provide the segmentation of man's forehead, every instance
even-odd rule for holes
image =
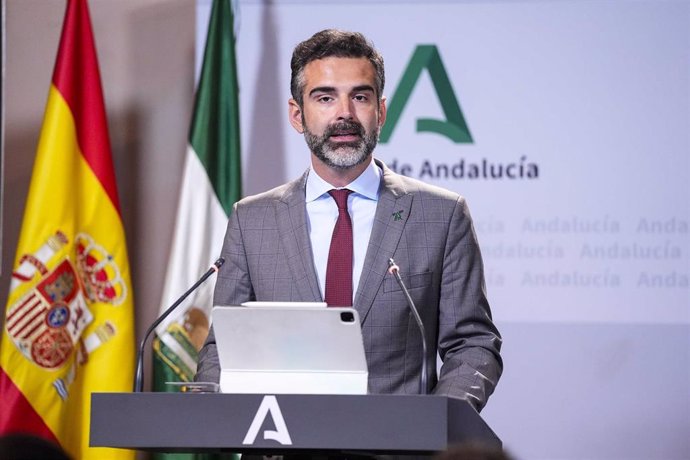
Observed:
[[[367,58],[337,57],[326,57],[326,58],[314,60],[308,63],[304,69],[304,75],[306,87],[321,86],[328,86],[328,82],[335,83],[350,83],[356,86],[367,84],[374,86],[375,78],[375,71],[372,63]]]

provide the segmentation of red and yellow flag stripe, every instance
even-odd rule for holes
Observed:
[[[57,442],[75,458],[133,458],[133,452],[111,449],[88,448],[91,392],[130,391],[133,376],[134,348],[133,307],[129,265],[118,199],[96,53],[86,0],[69,0],[41,133],[14,266],[0,351],[0,433],[29,432]]]

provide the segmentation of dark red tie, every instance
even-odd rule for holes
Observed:
[[[326,272],[325,289],[325,301],[330,306],[352,306],[352,290],[353,246],[352,225],[347,207],[348,195],[353,191],[346,189],[334,190],[328,191],[336,202],[339,212],[332,236]]]

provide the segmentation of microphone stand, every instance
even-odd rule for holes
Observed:
[[[137,354],[136,373],[133,388],[133,392],[141,392],[143,387],[143,361],[145,344],[149,336],[156,327],[181,303],[214,273],[218,272],[219,268],[225,263],[223,257],[217,259],[208,271],[191,287],[179,298],[162,314],[156,319],[146,332],[139,346]]]
[[[422,340],[422,366],[420,380],[420,394],[428,394],[428,385],[427,370],[428,366],[427,347],[425,328],[417,309],[406,287],[403,282],[399,273],[399,268],[395,263],[393,259],[389,257],[389,272],[393,275],[406,297],[407,303],[413,314],[421,334]]]

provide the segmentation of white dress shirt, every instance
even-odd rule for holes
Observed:
[[[306,200],[307,222],[313,257],[322,296],[325,297],[325,281],[327,264],[332,234],[338,217],[338,209],[335,201],[327,192],[335,188],[319,176],[312,167],[309,172],[306,185]],[[370,164],[361,175],[352,182],[344,187],[352,191],[348,198],[348,210],[352,222],[353,236],[353,296],[356,294],[373,225],[378,198],[382,173],[379,167],[372,160]]]

